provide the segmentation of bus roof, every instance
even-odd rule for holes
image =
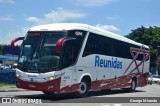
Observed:
[[[142,46],[143,44],[136,42],[120,35],[116,34],[100,28],[92,26],[86,24],[74,23],[52,23],[54,24],[50,24],[35,26],[29,29],[29,31],[58,31],[73,30],[83,30],[91,32],[102,35],[108,37],[119,40],[125,42],[140,46]],[[148,48],[149,50],[149,48],[146,44],[145,46],[144,44],[145,48]]]

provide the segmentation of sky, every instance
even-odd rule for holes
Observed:
[[[10,44],[11,40],[14,38],[18,37],[25,36],[25,34],[29,28],[37,25],[66,22],[69,23],[82,23],[87,24],[105,29],[106,30],[116,33],[123,36],[128,34],[133,30],[137,28],[142,26],[142,25],[146,27],[153,26],[160,26],[160,11],[159,13],[160,7],[160,0],[0,0],[0,44]]]

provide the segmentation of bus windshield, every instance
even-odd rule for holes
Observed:
[[[61,38],[65,37],[65,32],[28,32],[27,36],[24,40],[22,46],[21,52],[18,61],[18,69],[19,67],[22,71],[34,73],[43,73],[55,70],[58,68],[58,64],[60,59],[60,52],[58,55],[56,52],[56,42]]]

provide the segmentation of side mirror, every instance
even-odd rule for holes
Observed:
[[[17,68],[18,64],[16,63],[14,63],[13,66],[14,69]]]
[[[60,54],[64,40],[64,38],[60,38],[56,43],[56,53],[59,54]]]
[[[11,41],[11,50],[15,49],[14,48],[15,41],[16,42],[20,40],[23,40],[25,38],[23,37],[19,37],[14,39]]]

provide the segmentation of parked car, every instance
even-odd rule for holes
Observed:
[[[11,65],[7,64],[1,64],[0,67],[0,69],[4,70],[11,69]]]
[[[148,80],[149,84],[155,83],[159,83],[160,85],[160,75],[153,75],[149,77]]]
[[[16,69],[18,64],[16,63],[15,62],[12,66],[12,69],[15,70]]]

